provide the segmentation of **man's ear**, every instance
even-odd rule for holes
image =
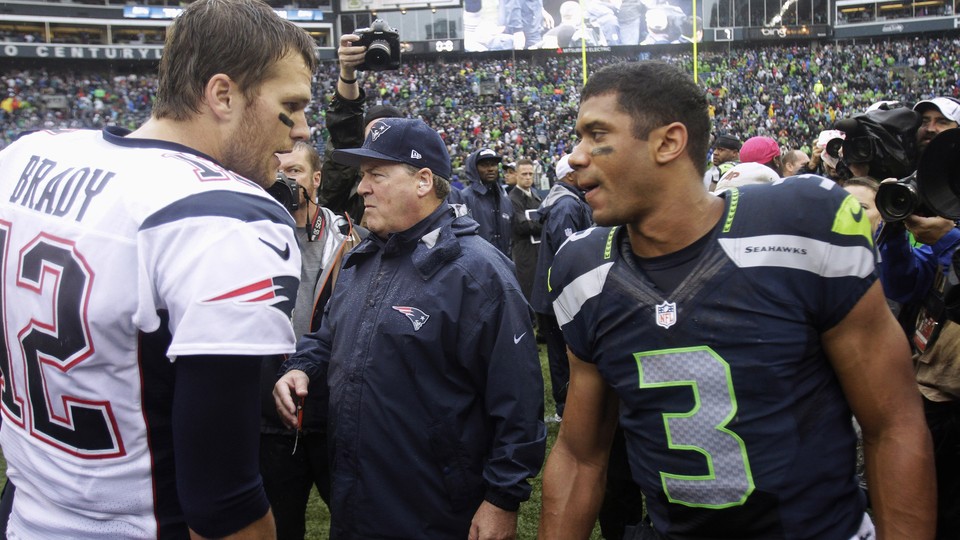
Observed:
[[[421,168],[417,174],[417,193],[421,197],[433,192],[434,190],[433,174],[429,168]]]
[[[222,73],[219,73],[212,76],[208,81],[205,87],[204,96],[204,100],[211,111],[217,118],[225,121],[230,119],[230,117],[236,114],[240,105],[240,94],[238,85],[228,76]]]
[[[673,161],[685,154],[688,137],[686,126],[679,122],[674,122],[651,131],[649,137],[650,147],[654,154],[653,158],[657,164],[663,165]]]
[[[322,179],[322,173],[320,170],[316,170],[313,174],[311,178],[312,180],[313,188],[317,188],[321,185]]]

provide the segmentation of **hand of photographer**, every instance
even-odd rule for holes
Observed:
[[[814,141],[812,145],[812,154],[806,166],[806,170],[813,172],[817,171],[820,165],[821,161],[821,155],[825,149],[816,142],[818,141]]]
[[[934,245],[955,227],[955,223],[948,219],[939,216],[933,217],[925,217],[914,215],[907,217],[904,221],[907,230],[912,233],[914,237],[917,241],[927,245]]]
[[[362,46],[355,46],[352,44],[361,38],[355,34],[346,34],[341,36],[338,51],[338,56],[340,71],[337,86],[338,93],[344,98],[348,100],[354,100],[359,98],[359,84],[357,81],[357,67],[364,62],[366,47]]]

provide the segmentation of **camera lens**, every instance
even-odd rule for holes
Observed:
[[[825,149],[825,152],[832,157],[838,159],[840,156],[840,150],[843,144],[843,138],[834,138],[827,142]]]
[[[368,47],[365,56],[365,63],[372,69],[389,64],[391,57],[391,51],[390,44],[384,40],[374,40]]]
[[[888,222],[901,221],[913,213],[921,203],[914,182],[910,178],[900,182],[880,184],[875,201],[878,210],[884,220]]]
[[[849,163],[868,163],[872,161],[874,156],[873,141],[868,137],[863,136],[850,138],[844,141],[842,146],[845,161]]]

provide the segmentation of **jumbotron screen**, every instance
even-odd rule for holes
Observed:
[[[540,48],[605,47],[628,45],[645,45],[692,42],[694,33],[693,28],[696,23],[698,40],[702,38],[702,18],[692,18],[692,0],[535,0],[464,0],[464,47],[466,51],[479,51]]]

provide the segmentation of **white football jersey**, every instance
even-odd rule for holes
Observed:
[[[291,216],[260,187],[186,147],[166,142],[123,138],[111,132],[65,131],[29,134],[0,153],[0,305],[2,309],[2,427],[0,441],[17,494],[8,532],[15,538],[155,538],[162,535],[162,524],[178,511],[169,438],[155,436],[156,429],[169,428],[170,364],[180,355],[260,355],[293,353],[296,343],[290,320],[301,268]]]

